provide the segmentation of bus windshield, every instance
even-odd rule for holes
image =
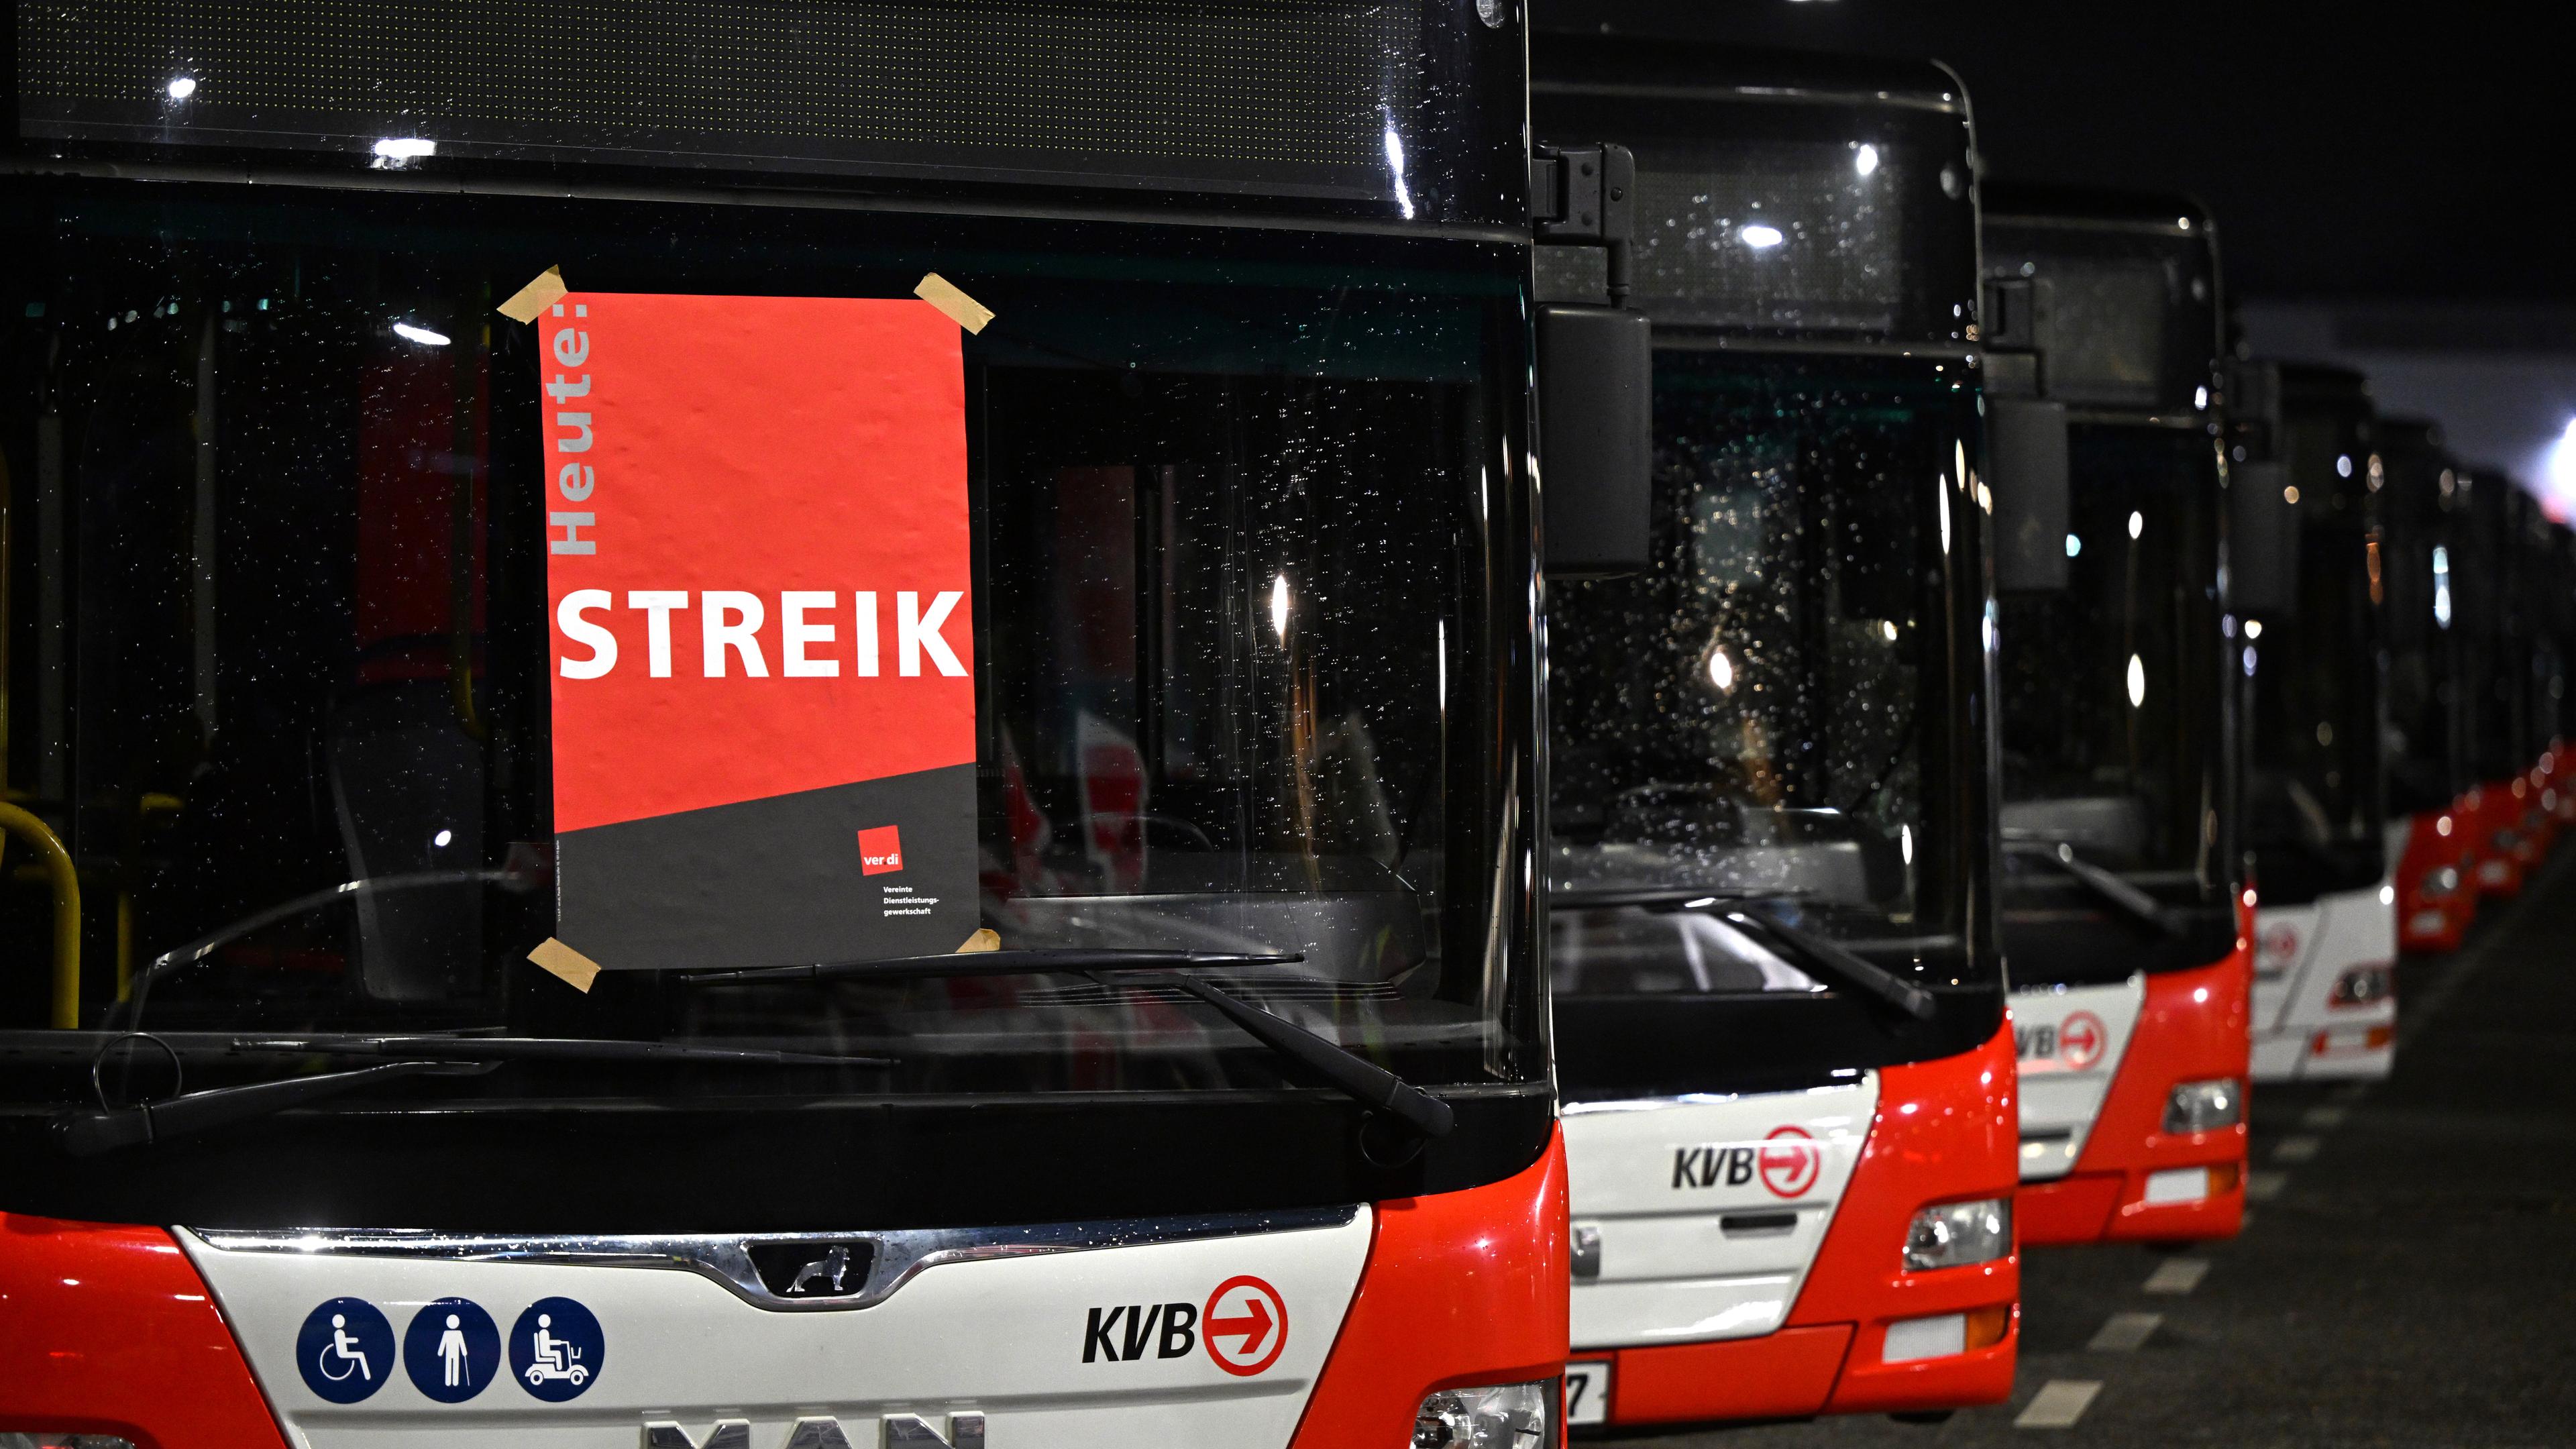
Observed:
[[[1052,974],[683,988],[663,970],[607,970],[586,996],[538,973],[525,958],[555,930],[548,645],[536,338],[490,309],[557,252],[588,291],[903,298],[932,269],[967,285],[1000,319],[964,344],[975,591],[976,821],[984,922],[1010,947],[1144,948],[1293,957],[1219,972],[1229,989],[1428,1087],[1544,1083],[1546,1068],[1514,858],[1527,823],[1529,520],[1518,502],[1526,253],[1502,243],[462,195],[239,194],[69,181],[23,186],[0,228],[0,257],[27,294],[0,325],[7,470],[47,523],[20,533],[14,655],[9,775],[94,878],[82,1026],[132,1023],[109,999],[167,952],[139,1024],[174,1044],[193,1087],[222,1079],[232,1036],[470,1031],[655,1040],[881,1058],[892,1065],[751,1072],[512,1064],[479,1076],[413,1076],[374,1093],[473,1103],[1273,1089],[1302,1084],[1248,1037],[1171,989]],[[86,1098],[93,1033],[7,1032],[0,1093],[36,1105]],[[42,896],[10,899],[0,1025],[44,1021]]]
[[[2299,497],[2294,506],[2301,538],[2296,607],[2284,615],[2246,621],[2251,656],[2250,767],[2246,782],[2246,841],[2258,860],[2257,877],[2264,900],[2286,905],[2377,884],[2385,868],[2381,779],[2380,611],[2385,595],[2378,503],[2388,475],[2361,435],[2366,412],[2292,400],[2285,409],[2283,451]]]
[[[2384,537],[2380,568],[2385,604],[2381,614],[2388,641],[2389,810],[2402,816],[2449,809],[2470,782],[2462,689],[2452,560],[2459,553],[2457,515],[2466,506],[2458,472],[2441,450],[2428,423],[2382,423]]]
[[[2240,666],[2223,635],[2217,584],[2220,494],[2216,447],[2200,428],[2080,419],[2070,430],[2071,479],[2067,588],[2007,592],[2000,597],[2001,773],[2007,922],[2023,902],[2060,895],[2092,907],[2056,858],[2061,847],[2087,864],[2116,872],[2171,905],[2225,907],[2232,866],[2221,851],[2223,669]],[[2063,951],[2015,957],[2017,969],[2082,970],[2087,957]],[[2116,980],[2131,970],[2121,952],[2092,958]]]

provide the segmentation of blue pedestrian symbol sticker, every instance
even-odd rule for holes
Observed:
[[[403,1360],[412,1382],[424,1396],[441,1403],[456,1403],[471,1399],[488,1385],[501,1365],[500,1334],[494,1321],[482,1307],[462,1298],[444,1298],[425,1305],[413,1316],[403,1338]]]
[[[519,1315],[509,1337],[510,1368],[530,1394],[544,1401],[561,1402],[579,1396],[596,1377],[604,1365],[604,1337],[597,1319],[586,1307],[566,1297],[540,1299]]]
[[[297,1341],[297,1362],[305,1383],[315,1396],[340,1405],[358,1402],[374,1394],[394,1371],[394,1335],[385,1315],[363,1299],[341,1297],[320,1304],[306,1317]]]

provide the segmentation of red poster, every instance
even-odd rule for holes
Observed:
[[[922,300],[573,294],[539,317],[552,656],[552,730],[560,937],[610,969],[766,965],[951,950],[976,928],[973,619],[961,342],[957,324]]]

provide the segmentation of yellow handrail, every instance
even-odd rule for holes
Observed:
[[[52,978],[52,1027],[59,1029],[76,1029],[79,1024],[80,986],[80,888],[74,863],[58,836],[41,818],[20,807],[0,801],[0,831],[14,832],[27,840],[41,856],[54,893],[54,944]]]

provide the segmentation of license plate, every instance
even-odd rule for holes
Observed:
[[[1570,1426],[1607,1424],[1612,1367],[1608,1362],[1592,1361],[1568,1363],[1564,1372],[1565,1422]]]

